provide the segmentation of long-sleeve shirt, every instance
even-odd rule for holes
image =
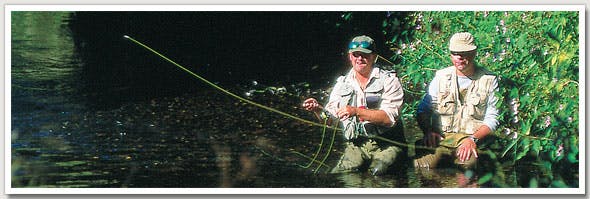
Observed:
[[[403,103],[403,91],[400,80],[395,73],[383,70],[377,67],[374,67],[371,72],[366,88],[363,90],[359,84],[355,79],[355,71],[351,70],[347,75],[339,77],[336,84],[331,92],[329,100],[325,107],[328,112],[336,117],[337,110],[348,105],[357,107],[364,106],[370,109],[376,109],[384,111],[391,122],[393,127],[400,119],[401,107]],[[345,127],[352,121],[352,117],[341,121]]]

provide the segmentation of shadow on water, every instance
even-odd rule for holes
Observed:
[[[435,172],[417,172],[406,166],[380,177],[374,177],[366,173],[328,174],[341,154],[341,136],[330,131],[323,133],[321,128],[291,120],[249,105],[207,88],[175,70],[166,63],[148,56],[134,47],[119,44],[117,52],[127,52],[114,57],[91,56],[92,52],[103,55],[111,47],[79,39],[79,35],[72,33],[70,28],[74,15],[86,19],[97,16],[101,13],[39,12],[13,12],[12,16],[11,111],[11,187],[30,187],[289,187],[470,187],[479,174],[467,173],[456,170],[443,170]],[[310,64],[293,76],[266,86],[250,79],[263,78],[248,72],[232,90],[256,102],[311,120],[312,116],[298,107],[303,97],[310,96],[325,98],[328,92],[300,81],[316,70],[331,70],[326,66],[334,63],[319,61]],[[153,20],[164,14],[125,14],[101,18],[98,26],[113,25],[119,19],[129,19],[137,23],[143,16]],[[305,19],[293,23],[303,28],[286,38],[294,40],[293,35],[304,35],[307,41],[321,32],[334,33],[342,30],[312,30],[315,26],[324,27],[322,23],[305,26]],[[219,81],[240,76],[245,69],[231,66],[232,74],[215,72],[211,68],[197,70]],[[338,14],[304,13],[276,15],[283,20],[299,17],[324,17],[331,23]],[[336,40],[343,40],[334,36],[323,43],[303,43],[299,46],[287,46],[295,49],[331,45]],[[142,35],[149,31],[128,24],[123,30]],[[314,48],[322,58],[328,54],[340,56],[338,48],[324,52],[322,48]],[[176,45],[194,45],[161,41],[155,45],[174,50]],[[188,13],[182,13],[177,25],[196,18],[186,18]],[[179,31],[193,30],[193,26],[172,30],[173,35]],[[221,20],[218,16],[206,16],[201,13],[200,17]],[[121,59],[121,65],[100,65],[107,63],[112,64]],[[258,14],[249,17],[270,20]],[[85,35],[90,33],[99,29],[87,29]],[[266,75],[272,75],[278,71],[269,70]],[[187,62],[196,62],[197,57],[190,58]],[[274,64],[291,60],[287,57]],[[140,80],[127,84],[123,84],[129,80]],[[326,57],[327,61],[341,58]],[[119,33],[106,39],[120,37]],[[134,63],[128,59],[143,60]],[[305,30],[315,34],[305,35]],[[164,80],[158,79],[159,75],[164,76]],[[281,20],[272,23],[280,24]]]

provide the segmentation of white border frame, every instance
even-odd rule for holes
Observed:
[[[5,77],[5,116],[5,174],[5,193],[10,194],[585,194],[585,173],[586,169],[585,160],[585,90],[579,89],[580,102],[579,118],[584,121],[579,122],[580,162],[579,166],[580,178],[579,188],[461,188],[459,193],[455,188],[11,188],[11,73],[11,11],[18,11],[213,11],[332,11],[577,11],[579,15],[580,55],[580,75],[579,85],[585,85],[585,18],[585,5],[5,5],[4,13],[5,37]]]
[[[235,4],[233,5],[5,5],[5,16],[12,11],[576,11],[584,13],[585,9],[584,5],[261,5]],[[581,19],[586,19],[582,15]]]

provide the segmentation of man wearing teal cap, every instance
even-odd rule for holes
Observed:
[[[477,50],[474,36],[467,32],[461,32],[453,35],[450,39],[449,45],[450,57],[453,65],[437,71],[435,76],[429,85],[427,93],[419,105],[417,112],[418,122],[424,134],[424,145],[432,147],[437,147],[435,151],[420,157],[414,161],[414,166],[418,168],[435,168],[443,161],[455,164],[465,169],[471,169],[476,165],[478,156],[477,149],[477,141],[485,137],[496,129],[498,125],[498,110],[496,106],[498,99],[495,95],[498,89],[497,77],[474,62]]]
[[[348,55],[352,68],[346,75],[339,77],[330,95],[328,102],[324,108],[313,98],[306,99],[303,103],[304,108],[315,113],[318,118],[327,115],[332,118],[338,118],[342,124],[345,142],[345,150],[336,167],[332,169],[332,173],[350,172],[359,170],[365,161],[369,161],[369,171],[374,175],[381,175],[405,152],[401,147],[377,138],[384,138],[405,143],[401,118],[401,107],[403,103],[403,91],[400,81],[395,72],[384,70],[375,66],[376,58],[374,39],[363,35],[353,38],[349,44]],[[323,109],[325,114],[321,115]]]

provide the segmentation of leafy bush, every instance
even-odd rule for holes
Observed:
[[[438,11],[434,12],[413,12],[402,19],[390,17],[384,21],[383,30],[388,40],[387,45],[394,55],[389,58],[394,63],[404,85],[406,96],[404,114],[405,120],[412,122],[417,105],[436,70],[452,65],[449,58],[448,41],[453,33],[466,31],[471,32],[476,38],[478,48],[477,63],[495,73],[501,78],[498,106],[501,110],[501,125],[494,134],[496,138],[488,147],[498,156],[498,161],[505,165],[514,165],[531,162],[544,173],[540,179],[533,179],[528,185],[532,187],[541,186],[554,187],[577,186],[579,141],[579,29],[579,13],[571,11],[497,12],[477,12],[469,11],[459,12]],[[558,168],[567,170],[555,176]],[[563,181],[562,176],[573,181]]]

